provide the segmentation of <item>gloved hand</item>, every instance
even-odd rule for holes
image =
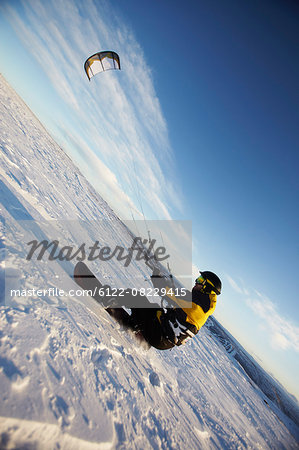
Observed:
[[[183,319],[182,314],[180,314],[181,310],[177,308],[172,309],[168,309],[167,312],[163,312],[160,317],[160,321],[163,333],[167,338],[171,342],[177,346],[185,343],[187,339],[192,338],[198,332],[195,326],[186,323]]]

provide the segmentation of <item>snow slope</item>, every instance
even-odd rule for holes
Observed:
[[[73,262],[25,261],[26,243],[33,237],[54,239],[55,235],[65,243],[93,242],[97,238],[112,247],[116,241],[126,246],[132,241],[130,233],[105,202],[92,188],[62,149],[55,143],[37,119],[0,75],[0,138],[1,160],[0,172],[1,226],[2,235],[0,249],[3,260],[1,264],[0,351],[0,448],[64,449],[155,448],[171,449],[194,448],[264,448],[287,449],[298,448],[298,427],[269,400],[207,327],[202,329],[196,338],[185,346],[164,352],[139,347],[133,337],[125,333],[91,298],[46,294],[9,298],[8,293],[17,286],[24,290],[63,287],[66,293],[77,287],[70,276]],[[117,287],[142,287],[151,273],[145,264],[135,262],[125,269],[117,260],[103,264],[89,264],[108,283]]]

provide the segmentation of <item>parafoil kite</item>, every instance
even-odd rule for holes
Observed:
[[[84,65],[85,71],[89,80],[95,75],[100,72],[113,69],[120,69],[120,60],[118,54],[112,51],[103,51],[95,54],[91,56],[85,61]]]

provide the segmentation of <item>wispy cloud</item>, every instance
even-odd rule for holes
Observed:
[[[246,303],[258,317],[262,320],[261,324],[268,332],[272,346],[277,349],[292,349],[299,353],[299,327],[295,326],[286,316],[283,310],[278,311],[276,306],[272,301],[262,294],[256,291],[254,297],[247,298]]]
[[[252,288],[246,288],[243,280],[236,280],[226,273],[226,278],[234,292],[236,292],[240,301],[243,301],[246,306],[257,316],[258,324],[264,331],[270,342],[272,347],[277,350],[292,349],[299,352],[299,327],[295,326],[287,316],[287,310],[278,311],[276,305],[265,295]]]
[[[125,216],[127,212],[128,206],[137,216],[142,217],[141,213],[128,195],[125,193],[120,185],[114,172],[109,169],[95,154],[81,136],[76,133],[69,133],[69,129],[61,129],[65,138],[66,146],[70,146],[73,150],[77,150],[77,159],[80,163],[80,168],[83,174],[89,174],[90,180],[95,188],[102,193],[103,197],[108,198],[112,193],[114,200],[114,206],[118,212]]]
[[[154,211],[156,217],[170,219],[172,209],[182,209],[182,204],[178,186],[174,187],[170,179],[177,179],[173,172],[175,166],[168,135],[167,125],[159,101],[155,92],[151,71],[146,62],[141,48],[129,27],[114,13],[115,9],[109,2],[98,2],[87,0],[83,3],[70,0],[62,2],[34,0],[27,0],[20,3],[24,7],[21,14],[8,2],[4,11],[21,39],[43,69],[57,93],[70,111],[69,123],[73,123],[76,132],[86,144],[85,148],[93,152],[93,172],[98,165],[105,165],[118,181],[113,180],[114,194],[118,196],[121,189],[125,191],[124,197],[130,202],[135,204],[138,195],[146,205],[145,212]],[[83,63],[89,55],[103,49],[116,50],[120,55],[122,68],[121,72],[108,72],[98,75],[89,83],[83,69]],[[100,161],[95,164],[95,157]],[[134,202],[128,198],[136,198]]]
[[[235,292],[239,294],[247,295],[248,292],[247,291],[245,288],[241,287],[242,284],[240,280],[239,283],[235,281],[232,277],[227,274],[226,277],[230,285]]]

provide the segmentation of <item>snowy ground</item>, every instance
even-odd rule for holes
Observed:
[[[233,357],[205,327],[187,346],[164,352],[138,347],[133,337],[127,334],[90,298],[52,295],[9,297],[9,290],[17,286],[24,290],[63,287],[66,293],[77,287],[71,278],[72,262],[25,262],[26,244],[35,235],[38,239],[57,236],[66,243],[93,242],[97,236],[112,246],[117,241],[129,246],[131,235],[102,198],[97,194],[22,101],[0,75],[0,139],[1,161],[0,171],[1,227],[3,237],[0,250],[5,262],[1,262],[0,353],[0,448],[54,449],[155,448],[173,449],[192,448],[264,448],[287,449],[298,448],[298,427],[273,404],[250,379]],[[112,259],[108,265],[90,265],[107,283],[119,287],[142,287],[151,272],[142,262],[125,268]]]

